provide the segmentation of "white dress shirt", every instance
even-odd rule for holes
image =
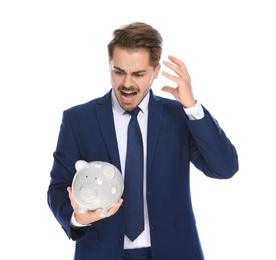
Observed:
[[[144,217],[145,229],[133,242],[125,236],[124,247],[125,249],[129,249],[145,247],[150,247],[150,236],[148,216],[146,197],[145,195],[146,189],[146,169],[147,147],[147,142],[146,144],[147,136],[148,114],[149,92],[139,105],[141,110],[137,117],[139,125],[141,130],[143,142],[144,162],[144,187]],[[123,177],[125,173],[125,164],[127,145],[127,130],[131,115],[121,108],[113,91],[112,92],[112,100],[114,120],[117,140],[119,151],[120,158],[121,170]]]

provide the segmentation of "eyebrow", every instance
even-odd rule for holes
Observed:
[[[146,72],[146,70],[140,70],[132,72],[132,74],[134,74]],[[113,68],[122,72],[124,72],[126,71],[118,67],[114,66],[113,67]]]

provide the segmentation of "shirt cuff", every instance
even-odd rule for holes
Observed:
[[[74,213],[73,213],[71,217],[71,219],[70,223],[71,227],[75,228],[79,228],[89,226],[92,224],[84,225],[79,223],[75,220]]]
[[[188,108],[184,108],[184,110],[187,116],[190,120],[198,120],[203,118],[204,116],[204,112],[203,108],[199,102],[196,102],[195,106]]]

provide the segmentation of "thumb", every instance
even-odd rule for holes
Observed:
[[[173,94],[174,88],[168,86],[164,86],[162,89],[162,91],[172,94]]]
[[[69,199],[70,197],[71,204],[74,209],[78,207],[78,205],[74,198],[74,196],[72,192],[72,187],[67,187],[67,190],[69,194]]]

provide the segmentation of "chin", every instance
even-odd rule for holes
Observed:
[[[124,110],[129,111],[131,111],[135,109],[137,105],[138,104],[132,104],[134,103],[130,104],[123,103],[125,104],[121,104],[121,106]]]

